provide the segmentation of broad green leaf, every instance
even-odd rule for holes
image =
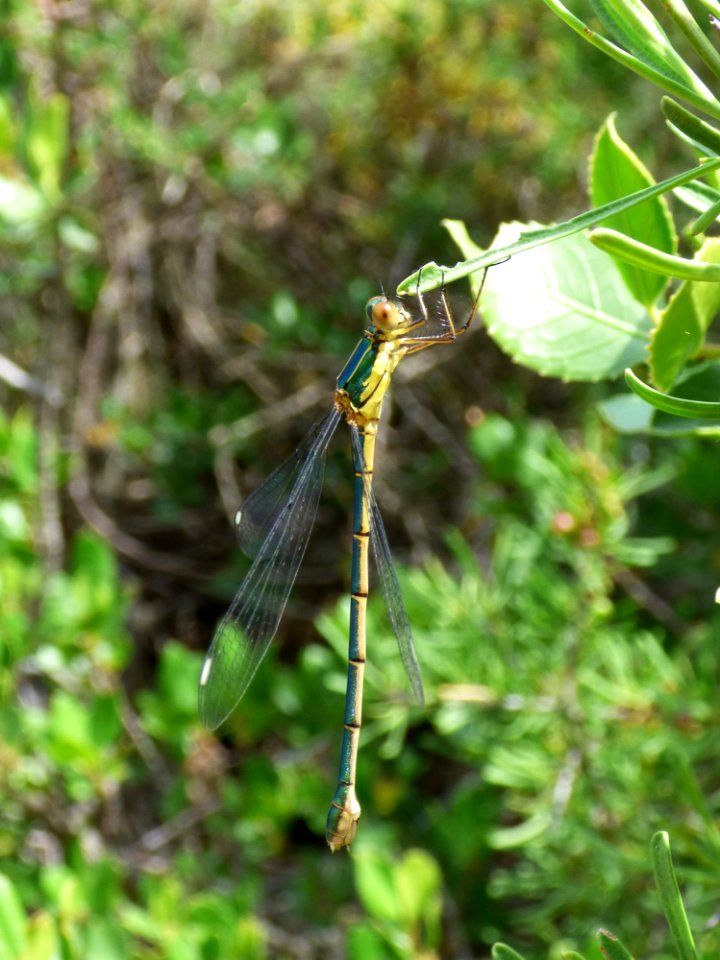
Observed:
[[[618,134],[612,114],[596,135],[590,170],[590,190],[593,204],[597,207],[654,184],[653,178],[637,156]],[[608,219],[605,226],[667,253],[674,253],[677,249],[677,237],[666,200],[660,196],[641,205],[632,207]],[[667,281],[663,276],[640,269],[618,259],[618,268],[631,292],[639,302],[648,307],[655,303],[665,288]]]
[[[697,960],[697,954],[691,930],[681,897],[671,858],[668,833],[658,831],[651,840],[651,853],[656,883],[663,911],[668,922],[680,960]]]
[[[629,368],[625,373],[625,378],[628,385],[635,393],[648,403],[660,410],[677,416],[698,419],[707,419],[720,420],[720,402],[698,400],[665,394],[654,389],[636,376]]]
[[[604,929],[600,929],[596,935],[600,951],[607,960],[634,960],[630,952],[615,935]]]
[[[402,913],[398,898],[392,864],[382,859],[376,854],[364,851],[356,854],[354,858],[355,880],[357,890],[365,908],[370,915],[379,919],[397,923]]]
[[[720,157],[715,157],[707,162],[631,195],[585,212],[563,223],[523,232],[512,243],[486,250],[476,247],[473,257],[452,266],[440,266],[434,262],[427,263],[402,281],[397,288],[398,295],[412,295],[419,291],[424,293],[466,277],[482,269],[539,246],[568,237],[583,230],[593,227],[610,217],[620,213],[636,204],[647,201],[720,168]],[[453,233],[453,226],[458,221],[443,221]]]
[[[641,0],[590,0],[596,13],[624,47],[637,58],[657,70],[664,75],[686,85],[703,95],[712,98],[712,94],[702,81],[688,66],[675,49],[658,21]]]
[[[21,954],[26,944],[26,919],[19,895],[11,881],[4,875],[0,873],[0,960],[13,960]]]
[[[514,360],[545,375],[580,381],[594,381],[620,375],[626,366],[645,360],[652,325],[648,313],[629,293],[613,261],[595,249],[585,237],[575,237],[546,246],[493,268],[488,274],[481,309],[490,335]],[[495,242],[502,245],[523,225],[503,225]],[[472,241],[467,239],[464,252],[473,253]],[[463,240],[456,231],[455,240]]]
[[[659,321],[650,344],[649,357],[652,381],[661,391],[670,389],[689,359],[693,357],[703,345],[708,328],[720,309],[720,283],[693,282],[682,283],[674,294],[668,305],[659,315]],[[720,238],[709,238],[695,256],[704,263],[714,263],[720,265]]]
[[[590,239],[595,246],[617,258],[622,258],[629,264],[666,276],[712,283],[720,280],[720,265],[703,262],[697,259],[690,260],[686,258],[670,255],[607,228],[599,228],[591,232]]]

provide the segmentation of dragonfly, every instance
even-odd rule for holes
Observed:
[[[217,627],[201,670],[198,708],[202,724],[214,730],[233,712],[247,689],[275,635],[305,553],[318,508],[329,443],[342,419],[350,426],[354,470],[349,643],[343,731],[338,780],[327,818],[326,841],[333,852],[349,846],[354,840],[361,811],[356,789],[357,762],[362,718],[363,687],[366,658],[366,612],[369,590],[369,542],[373,544],[375,564],[402,660],[416,702],[424,704],[423,686],[409,621],[394,568],[388,540],[373,490],[375,446],[383,402],[398,363],[405,357],[437,345],[450,344],[470,328],[484,284],[486,271],[469,315],[462,325],[455,326],[443,284],[440,289],[437,316],[431,321],[419,284],[414,295],[420,313],[415,317],[401,300],[394,301],[381,294],[366,302],[367,326],[360,341],[338,376],[331,411],[315,425],[298,449],[247,499],[235,517],[242,549],[254,560],[229,609]]]

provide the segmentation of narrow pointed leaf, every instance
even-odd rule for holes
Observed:
[[[633,960],[633,956],[630,952],[615,935],[604,929],[600,929],[597,933],[596,936],[601,953],[608,960]]]
[[[720,216],[720,198],[716,202],[709,207],[692,223],[688,229],[688,233],[692,236],[696,236],[706,231],[708,227],[715,223]]]
[[[590,234],[590,239],[595,246],[614,257],[622,259],[629,264],[669,277],[706,282],[720,282],[720,265],[697,260],[692,260],[667,254],[647,245],[634,240],[616,231],[605,228],[599,228]]]
[[[69,148],[69,129],[70,107],[69,100],[62,94],[58,93],[45,97],[32,87],[28,97],[26,126],[23,144],[28,170],[47,198],[52,202],[56,202],[60,199],[64,168]]]
[[[718,3],[718,0],[700,0],[700,3],[707,9],[716,17],[720,18],[720,3]]]
[[[491,952],[492,960],[526,960],[523,956],[506,944],[499,942],[493,945]]]
[[[720,200],[720,191],[700,181],[677,188],[673,191],[673,195],[677,197],[683,204],[692,210],[702,213],[708,210],[712,205]]]
[[[631,369],[626,369],[625,378],[628,385],[635,393],[648,403],[660,410],[677,416],[698,419],[707,419],[720,420],[720,402],[712,402],[686,399],[662,393],[654,389],[636,376]]]
[[[6,876],[0,873],[0,942],[4,951],[2,955],[13,959],[19,957],[25,948],[26,942],[26,923],[25,914],[18,894],[14,885]]]
[[[720,76],[720,55],[703,31],[683,0],[664,0],[663,6],[665,10],[685,36],[697,53],[716,76]]]
[[[638,204],[658,196],[720,168],[720,157],[715,157],[703,164],[623,198],[585,212],[563,223],[523,232],[511,243],[477,253],[470,259],[457,263],[453,266],[440,266],[434,262],[427,263],[401,282],[396,289],[399,295],[413,294],[418,290],[424,293],[466,277],[490,265],[501,262],[512,256],[551,242],[556,241],[597,225],[610,217]]]
[[[596,13],[627,51],[665,76],[684,84],[704,96],[712,97],[712,93],[677,52],[659,22],[641,0],[590,0]]]
[[[634,55],[590,28],[586,23],[576,16],[559,0],[544,0],[547,6],[551,8],[559,18],[587,41],[624,66],[666,91],[687,101],[712,116],[720,118],[720,104],[707,89],[700,86],[679,81],[672,76],[668,76],[665,70],[656,68],[645,60]]]
[[[680,960],[697,960],[697,954],[692,934],[679,889],[672,862],[668,834],[664,831],[655,833],[651,841],[651,853],[657,887],[662,907],[673,937]]]
[[[672,125],[678,129],[691,141],[699,145],[707,155],[720,155],[720,132],[710,124],[698,117],[686,108],[668,96],[661,98],[661,107],[666,118]]]

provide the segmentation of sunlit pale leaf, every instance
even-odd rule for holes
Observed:
[[[648,313],[629,292],[612,260],[601,253],[584,237],[577,237],[540,248],[493,268],[488,274],[481,309],[490,335],[515,360],[545,375],[571,380],[590,381],[618,376],[627,366],[645,359],[652,325]],[[521,228],[520,224],[502,226],[495,243],[504,246]]]

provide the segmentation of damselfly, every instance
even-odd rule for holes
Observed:
[[[199,693],[199,709],[202,722],[213,730],[231,714],[244,694],[276,632],[301,563],[317,511],[328,445],[341,419],[350,426],[354,469],[354,496],[348,669],[343,737],[338,782],[327,819],[326,840],[333,851],[349,845],[354,838],[361,810],[356,793],[356,769],[362,714],[362,697],[366,651],[366,609],[368,594],[368,547],[372,540],[377,570],[401,656],[416,701],[424,703],[423,687],[411,631],[372,484],[375,444],[382,403],[400,359],[432,346],[450,343],[469,328],[482,290],[482,283],[466,322],[456,328],[442,287],[438,298],[439,314],[434,328],[418,286],[416,298],[420,315],[415,319],[402,303],[377,295],[366,304],[367,330],[337,379],[332,409],[311,431],[297,451],[268,477],[264,484],[249,497],[236,516],[241,545],[254,560],[226,615],[218,626],[202,668]]]

